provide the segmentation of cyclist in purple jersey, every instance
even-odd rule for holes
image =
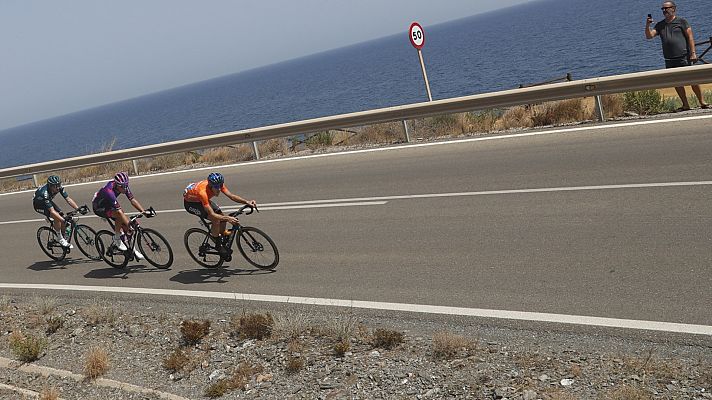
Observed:
[[[129,187],[129,178],[127,173],[120,172],[115,175],[114,180],[110,181],[95,194],[92,203],[93,212],[98,216],[115,221],[113,243],[120,251],[126,251],[127,249],[121,238],[121,232],[130,234],[129,219],[123,211],[117,199],[120,194],[124,193],[135,209],[144,214],[146,214],[145,210],[134,196]],[[143,255],[136,249],[133,250],[138,259],[144,259]]]

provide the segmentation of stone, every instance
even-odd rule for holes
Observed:
[[[537,392],[532,390],[526,390],[523,392],[522,399],[525,400],[533,400],[537,399]]]
[[[567,379],[561,379],[560,384],[563,386],[572,386],[575,381],[572,379],[565,378]]]

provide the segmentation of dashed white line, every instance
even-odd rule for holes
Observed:
[[[389,201],[413,199],[459,197],[497,195],[520,194],[584,191],[599,190],[608,190],[652,188],[707,186],[712,185],[712,181],[693,181],[689,182],[671,182],[605,185],[587,186],[516,189],[485,191],[439,193],[383,196],[355,198],[308,200],[274,203],[265,203],[259,210],[275,210],[354,206],[381,205]],[[29,220],[10,221],[0,222],[0,225],[44,221],[44,219],[27,219]],[[184,209],[174,209],[172,210],[159,210],[160,213],[186,212]],[[223,208],[227,210],[240,208],[231,206]]]
[[[499,310],[415,304],[304,297],[221,292],[121,287],[71,285],[23,284],[0,283],[0,288],[13,289],[54,290],[81,291],[138,294],[223,299],[280,303],[355,308],[432,314],[449,315],[515,320],[629,329],[644,330],[700,335],[712,335],[712,326],[653,321],[638,320],[546,313]]]

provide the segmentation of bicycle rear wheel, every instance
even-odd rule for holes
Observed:
[[[79,224],[75,226],[73,235],[78,248],[85,256],[92,260],[101,260],[101,256],[97,249],[97,247],[95,242],[97,233],[90,226]]]
[[[96,248],[101,257],[106,263],[115,268],[124,269],[128,263],[129,259],[128,251],[121,251],[113,245],[112,240],[115,233],[105,230],[100,230],[96,236]]]
[[[253,227],[242,227],[236,239],[238,249],[245,259],[254,266],[260,269],[274,269],[277,265],[279,261],[279,255],[277,247],[271,238],[261,230]]]
[[[48,227],[40,227],[37,232],[37,240],[40,247],[47,256],[56,261],[60,261],[64,259],[69,250],[63,247],[62,247],[56,239],[54,231]]]
[[[224,260],[215,248],[214,244],[207,231],[197,228],[191,228],[186,231],[184,237],[184,243],[186,248],[192,259],[202,266],[208,268],[218,268],[223,265]]]
[[[145,257],[147,261],[155,267],[161,269],[167,269],[172,265],[173,259],[173,254],[171,246],[165,238],[158,232],[152,229],[146,228],[147,229],[142,229],[138,237],[138,245],[141,252]]]

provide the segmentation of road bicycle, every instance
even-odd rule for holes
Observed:
[[[100,230],[96,236],[96,248],[102,259],[108,264],[113,267],[121,269],[125,268],[129,262],[136,259],[134,251],[137,248],[144,256],[147,261],[156,268],[163,269],[167,269],[172,265],[173,259],[173,252],[170,245],[163,235],[153,229],[147,228],[143,228],[137,221],[145,215],[148,219],[153,217],[157,214],[151,206],[144,214],[140,213],[130,217],[129,224],[131,233],[125,235],[125,243],[128,250],[122,251],[113,244],[114,231]],[[109,219],[105,218],[113,229],[115,224]]]
[[[92,260],[101,260],[100,254],[96,252],[95,243],[96,232],[89,226],[82,224],[78,224],[78,214],[85,215],[88,211],[88,207],[84,205],[75,210],[65,214],[60,213],[65,220],[66,225],[65,232],[67,240],[70,244],[73,238],[79,250],[87,257]],[[41,227],[37,230],[37,240],[40,247],[47,256],[56,261],[61,261],[70,253],[71,249],[60,245],[57,235],[52,227],[54,219],[47,217],[49,223],[49,227],[45,226]]]
[[[220,268],[224,262],[232,261],[232,252],[231,248],[234,241],[241,255],[252,265],[260,269],[270,270],[275,268],[279,261],[279,252],[273,240],[265,233],[258,228],[246,226],[239,224],[233,226],[229,231],[229,235],[220,237],[225,250],[222,255],[217,249],[213,240],[210,236],[210,222],[200,216],[200,224],[207,229],[193,228],[186,230],[184,237],[184,244],[191,257],[200,265],[207,268]],[[258,209],[250,205],[246,205],[228,215],[236,218],[242,214],[249,215]],[[248,213],[243,211],[249,209]]]

